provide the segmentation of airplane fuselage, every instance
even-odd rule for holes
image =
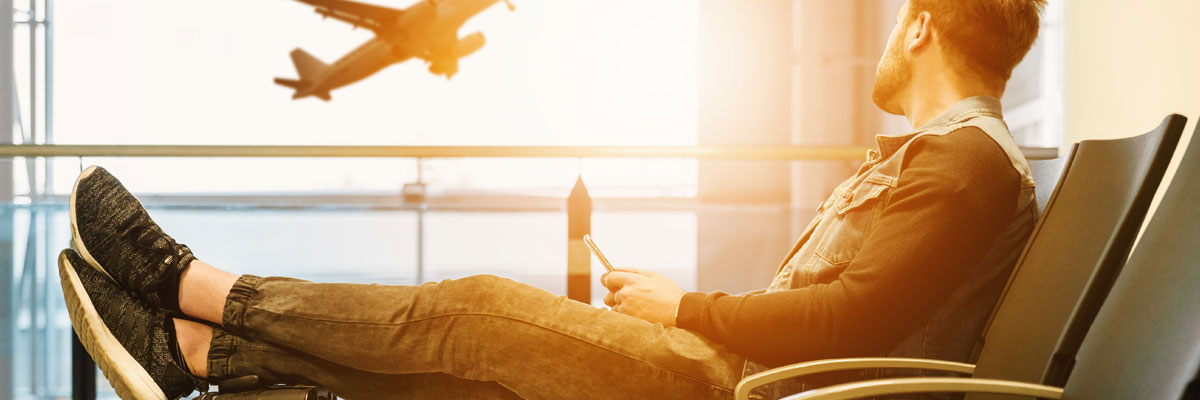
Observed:
[[[405,60],[407,58],[398,58],[390,44],[378,38],[372,38],[337,60],[326,69],[312,79],[310,86],[298,91],[294,97],[298,98],[317,93],[327,93],[337,88],[351,84],[363,79],[391,65]]]
[[[376,36],[340,58],[316,75],[305,79],[306,85],[297,89],[294,98],[322,94],[327,97],[330,91],[363,79],[393,64],[417,57],[428,61],[432,72],[450,77],[457,72],[457,61],[463,51],[461,44],[471,47],[466,54],[482,46],[483,36],[478,33],[469,36],[469,44],[461,43],[458,37],[458,31],[467,20],[501,0],[442,0],[435,5],[425,0],[408,8],[394,21],[376,32]]]

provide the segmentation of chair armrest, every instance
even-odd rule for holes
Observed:
[[[969,375],[973,373],[975,366],[971,364],[937,360],[912,358],[852,358],[820,360],[794,364],[769,370],[752,375],[741,380],[735,389],[735,400],[746,400],[751,390],[762,385],[794,377],[826,372],[845,370],[879,368],[908,368],[943,371],[960,373]]]
[[[1063,389],[1044,385],[989,379],[965,378],[896,378],[856,382],[820,388],[787,397],[783,400],[846,400],[872,396],[880,396],[916,393],[951,392],[984,393],[1002,394],[1050,399],[1061,399]]]

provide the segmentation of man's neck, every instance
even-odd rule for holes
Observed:
[[[920,128],[937,116],[964,99],[976,96],[990,96],[999,98],[1002,94],[1002,90],[996,90],[980,84],[968,84],[960,79],[955,79],[942,75],[923,80],[917,80],[914,86],[910,88],[907,104],[904,108],[906,117],[914,128]]]

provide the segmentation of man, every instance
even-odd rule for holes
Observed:
[[[59,258],[64,290],[76,330],[122,398],[174,398],[225,379],[254,374],[273,382],[314,382],[348,398],[727,398],[743,375],[763,368],[822,358],[881,355],[966,361],[1035,220],[1030,172],[1001,118],[999,99],[1012,70],[1036,39],[1042,0],[912,0],[902,8],[877,72],[873,101],[886,112],[905,115],[917,130],[901,136],[882,136],[859,171],[832,192],[765,290],[748,294],[686,293],[662,275],[628,268],[602,276],[609,312],[506,279],[483,275],[411,287],[320,283],[232,274],[204,263],[160,229],[131,194],[107,171],[93,166],[81,173],[70,199],[73,246]]]

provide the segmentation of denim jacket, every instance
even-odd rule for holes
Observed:
[[[1021,177],[1021,186],[1011,220],[988,252],[941,306],[892,350],[878,356],[926,358],[966,362],[1032,228],[1037,215],[1034,197],[1034,183],[1028,165],[1002,119],[1000,102],[993,97],[980,96],[963,100],[914,132],[896,136],[877,136],[878,149],[869,150],[866,161],[854,176],[841,183],[817,210],[817,214],[781,265],[767,292],[786,290],[833,280],[856,256],[901,174],[906,153],[916,138],[929,135],[945,135],[965,127],[978,127],[998,144]],[[831,383],[915,374],[911,371],[869,370],[826,376],[816,379],[795,379],[777,384],[757,394],[775,398]],[[762,366],[748,361],[745,376],[767,369]]]

